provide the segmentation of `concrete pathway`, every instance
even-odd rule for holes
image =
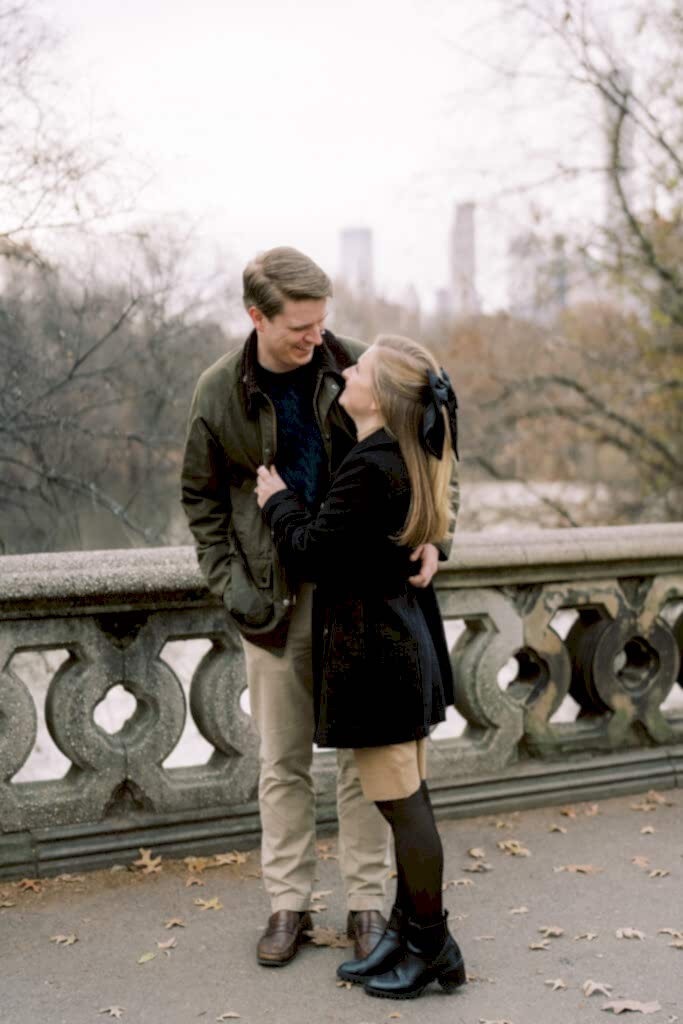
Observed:
[[[416,1002],[372,1000],[358,988],[336,987],[335,970],[346,950],[308,944],[285,969],[264,969],[255,964],[254,947],[269,912],[258,874],[258,853],[251,850],[242,862],[191,870],[182,862],[162,862],[160,871],[117,869],[35,883],[0,883],[0,1021],[10,1024],[94,1024],[115,1018],[126,1024],[211,1024],[219,1020],[238,1020],[245,1024],[460,1024],[605,1024],[615,1016],[605,1005],[625,999],[661,1007],[650,1013],[624,1011],[618,1019],[668,1024],[683,1018],[683,795],[677,791],[604,801],[597,805],[577,804],[563,812],[559,807],[440,824],[446,853],[446,901],[453,929],[465,953],[470,983],[450,997],[434,985]],[[326,907],[315,916],[317,926],[340,930],[346,921],[332,836],[319,844],[319,903]],[[595,982],[609,993],[584,994],[582,985]],[[617,938],[619,929],[630,929],[643,937]],[[483,850],[485,857],[469,856],[468,850]],[[185,924],[166,927],[176,917]],[[473,870],[480,861],[491,869]]]

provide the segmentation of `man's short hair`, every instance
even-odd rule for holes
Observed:
[[[299,301],[323,299],[332,296],[332,284],[330,278],[313,260],[292,247],[277,247],[261,253],[248,263],[243,274],[243,300],[245,308],[256,307],[269,320],[281,313],[287,300]]]

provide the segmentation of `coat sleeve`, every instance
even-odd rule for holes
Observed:
[[[361,554],[377,531],[378,525],[376,517],[378,491],[375,468],[372,464],[359,458],[350,457],[346,459],[336,476],[330,490],[317,515],[313,515],[292,491],[280,491],[271,497],[261,511],[271,530],[274,542],[283,561],[296,566],[310,579],[318,580],[338,569],[348,571],[362,559]]]
[[[199,565],[211,591],[221,598],[230,579],[232,551],[229,529],[232,514],[224,452],[201,413],[196,392],[190,414],[183,461],[181,482],[183,507],[196,544]]]

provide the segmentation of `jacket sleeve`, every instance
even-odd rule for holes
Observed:
[[[181,482],[182,488],[182,504],[196,544],[199,566],[211,591],[221,598],[230,579],[232,551],[229,528],[232,514],[224,452],[198,408],[198,400],[196,392],[191,409],[184,453]]]
[[[317,515],[313,515],[292,491],[280,491],[273,495],[263,508],[262,513],[271,530],[274,542],[283,561],[297,566],[309,579],[319,580],[335,569],[349,570],[360,558],[359,552],[365,548],[373,532],[373,508],[377,508],[377,501],[373,501],[373,495],[376,491],[373,466],[365,461],[352,457],[346,459],[336,476],[330,490]]]

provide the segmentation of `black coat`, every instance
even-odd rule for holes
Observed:
[[[270,497],[263,510],[281,559],[295,567],[301,575],[316,582],[313,611],[313,638],[316,729],[315,740],[320,746],[359,747],[399,743],[426,736],[432,726],[445,719],[445,707],[453,701],[451,668],[442,622],[433,588],[414,588],[406,579],[420,570],[418,564],[409,560],[410,550],[390,539],[402,530],[410,504],[410,483],[399,445],[382,429],[357,444],[342,462],[317,516],[313,516],[292,491],[281,491]]]

